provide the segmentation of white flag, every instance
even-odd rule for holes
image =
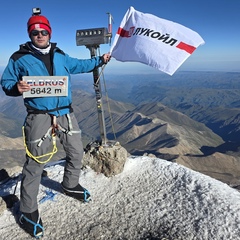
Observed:
[[[204,44],[204,41],[199,34],[184,26],[171,21],[159,18],[151,14],[145,14],[136,10],[131,6],[126,13],[115,36],[110,52],[112,57],[113,57],[117,60],[124,62],[140,62],[151,66],[171,75],[177,70],[180,66],[193,52],[198,46]]]

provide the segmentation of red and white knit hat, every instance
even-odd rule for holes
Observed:
[[[50,24],[47,18],[41,15],[35,15],[31,17],[30,17],[27,23],[27,28],[29,36],[30,36],[31,31],[37,28],[42,28],[48,31],[50,38],[52,32]]]

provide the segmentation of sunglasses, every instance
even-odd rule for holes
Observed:
[[[31,33],[32,36],[38,36],[40,32],[42,36],[46,36],[49,35],[48,31],[46,30],[37,31],[39,30],[33,30]]]

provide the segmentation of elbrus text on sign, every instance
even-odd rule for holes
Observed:
[[[23,76],[23,81],[25,81],[29,84],[31,88],[30,91],[24,92],[23,94],[23,98],[42,97],[68,96],[68,76]]]

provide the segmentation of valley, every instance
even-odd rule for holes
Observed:
[[[190,72],[181,72],[171,77],[164,74],[117,76],[113,75],[109,76],[105,75],[107,88],[107,98],[105,92],[103,99],[107,138],[118,141],[133,155],[151,154],[169,161],[173,161],[213,177],[234,186],[240,185],[240,141],[238,137],[240,126],[240,81],[240,73]],[[97,118],[96,103],[91,76],[83,76],[73,76],[73,107],[82,132],[84,145],[99,138],[99,127]],[[2,97],[0,103],[1,114],[0,119],[1,123],[0,128],[1,136],[12,138],[21,138],[21,126],[24,120],[26,111],[20,98],[13,98],[7,97],[1,92]],[[3,149],[4,153],[0,155],[5,158],[7,149]],[[9,149],[12,157],[13,152]]]

